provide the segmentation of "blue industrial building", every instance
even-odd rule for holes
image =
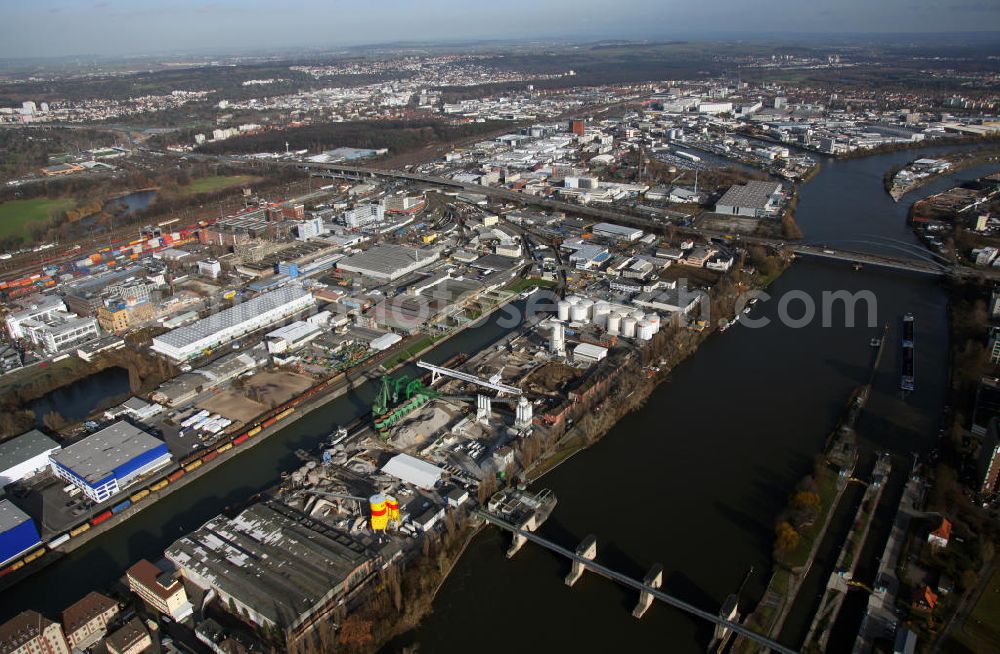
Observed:
[[[120,421],[50,456],[55,474],[80,488],[83,493],[96,502],[103,502],[129,487],[134,482],[167,465],[171,459],[170,453],[165,443],[127,422]]]
[[[39,545],[41,540],[37,530],[31,518],[9,500],[0,500],[0,567],[4,565]]]

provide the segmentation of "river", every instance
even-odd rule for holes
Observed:
[[[55,411],[71,423],[82,420],[101,407],[107,407],[112,400],[125,401],[131,394],[128,370],[118,367],[103,369],[85,378],[58,388],[28,404],[27,408],[34,412],[37,425],[42,425],[46,414]]]
[[[557,468],[538,483],[555,491],[560,503],[539,534],[571,548],[591,532],[598,537],[598,560],[640,579],[653,563],[663,563],[665,589],[713,613],[753,568],[740,600],[743,612],[761,597],[769,573],[774,521],[798,479],[808,473],[853,389],[866,381],[871,354],[868,339],[878,331],[863,323],[847,328],[842,311],[833,311],[831,328],[815,324],[796,329],[780,324],[775,301],[761,303],[752,315],[773,320],[767,328],[751,329],[741,325],[711,338],[655,391],[643,409],[623,419],[602,441]],[[421,651],[503,653],[525,644],[530,651],[642,651],[703,652],[712,635],[711,626],[658,603],[640,621],[630,615],[636,596],[605,579],[587,575],[570,590],[562,584],[569,565],[561,558],[528,544],[510,562],[503,556],[510,537],[491,528],[475,539],[434,601],[433,613],[416,629],[388,645],[387,652],[418,643]],[[877,299],[876,325],[890,324],[889,344],[858,431],[866,442],[904,455],[930,447],[938,430],[947,387],[948,344],[945,290],[936,278],[870,269],[855,271],[843,264],[799,261],[767,290],[776,299],[791,291],[803,291],[820,307],[823,291],[872,291]],[[998,165],[972,168],[938,179],[894,203],[881,186],[887,168],[942,149],[932,148],[843,161],[822,158],[823,171],[801,188],[796,217],[809,242],[898,254],[920,244],[905,223],[911,201],[998,169]],[[899,319],[907,311],[917,315],[917,390],[904,400],[899,393]],[[881,554],[893,510],[881,512],[864,555]],[[863,604],[843,619],[856,630]]]
[[[843,310],[833,311],[831,327],[790,328],[777,321],[777,301],[760,303],[753,316],[771,318],[770,327],[754,329],[741,325],[709,338],[697,354],[677,367],[644,407],[621,421],[602,441],[553,470],[542,480],[561,500],[541,534],[570,548],[590,532],[597,535],[599,560],[640,578],[655,561],[665,565],[665,588],[713,613],[754,567],[742,599],[750,607],[766,585],[774,520],[795,482],[808,472],[853,388],[865,381],[871,354],[868,341],[878,328],[844,325]],[[629,615],[636,597],[603,579],[585,576],[572,590],[564,587],[565,561],[529,544],[510,562],[503,557],[508,537],[490,528],[474,540],[435,600],[433,613],[417,629],[388,646],[390,652],[415,642],[428,652],[504,652],[528,644],[530,649],[702,652],[711,637],[711,627],[656,603],[640,622]],[[281,472],[296,467],[295,449],[315,447],[332,429],[367,410],[373,390],[369,387],[330,403],[60,560],[5,592],[0,621],[29,606],[52,616],[93,588],[110,586],[137,557],[157,558],[171,542],[229,506],[276,482]],[[863,437],[903,453],[928,446],[936,433],[947,382],[946,296],[938,281],[927,277],[802,260],[767,289],[775,299],[791,291],[803,291],[819,304],[822,291],[872,291],[877,297],[876,324],[890,323],[890,345],[860,429]],[[879,246],[867,235],[917,244],[904,222],[909,200],[950,186],[954,177],[940,179],[894,204],[882,188],[882,174],[891,166],[921,156],[921,150],[850,161],[823,160],[823,171],[802,188],[796,217],[810,242],[864,234],[870,250]],[[904,401],[898,396],[898,320],[907,311],[917,314],[917,391]],[[492,320],[443,344],[428,359],[441,362],[457,352],[471,352],[501,337],[504,331]],[[957,175],[965,180],[984,173],[972,168]]]

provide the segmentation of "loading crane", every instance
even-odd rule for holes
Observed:
[[[372,405],[372,413],[376,429],[383,435],[391,427],[417,408],[436,398],[441,397],[440,393],[428,387],[419,379],[414,379],[404,376],[394,378],[388,375],[383,375],[380,379],[379,390]]]

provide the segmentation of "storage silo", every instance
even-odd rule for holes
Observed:
[[[379,493],[370,497],[371,526],[374,531],[385,531],[388,520],[388,510],[386,506],[386,495]]]
[[[621,317],[618,313],[612,312],[607,315],[607,332],[612,335],[617,335],[621,327]]]
[[[621,333],[624,338],[634,338],[636,334],[636,328],[638,321],[633,317],[630,316],[623,319],[621,323]]]
[[[567,321],[570,319],[570,315],[571,303],[565,300],[560,300],[557,304],[557,316],[560,321]]]
[[[636,308],[632,310],[629,315],[634,318],[637,322],[645,317],[645,312],[641,309]]]
[[[385,495],[385,502],[388,520],[398,523],[400,519],[400,514],[399,503],[397,499],[390,495]]]
[[[579,303],[586,311],[586,320],[592,320],[594,302],[589,299],[584,299]]]
[[[652,324],[654,329],[654,334],[658,332],[660,328],[661,324],[660,316],[656,313],[648,313],[644,315],[644,320]]]
[[[651,340],[654,334],[654,326],[650,321],[642,320],[637,324],[637,335],[640,340],[647,341]]]
[[[582,323],[587,322],[588,307],[584,306],[582,303],[572,304],[570,311],[570,317],[572,321]]]

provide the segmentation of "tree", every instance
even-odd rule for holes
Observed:
[[[799,491],[792,496],[790,503],[793,509],[806,510],[818,510],[820,505],[820,498],[817,493],[809,491]]]
[[[775,552],[778,558],[782,560],[786,556],[797,548],[800,542],[800,536],[793,526],[788,521],[781,521],[776,528],[776,533]]]

